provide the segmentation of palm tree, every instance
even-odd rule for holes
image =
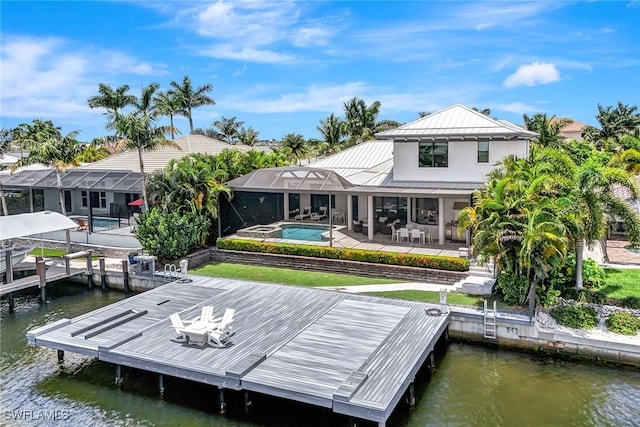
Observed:
[[[283,137],[281,144],[284,149],[288,152],[293,160],[298,160],[298,164],[301,165],[301,159],[308,151],[308,147],[307,142],[301,134],[295,133],[289,133]]]
[[[600,129],[589,126],[582,132],[586,140],[604,149],[608,149],[610,145],[616,146],[621,135],[637,133],[640,126],[640,113],[637,112],[637,106],[630,106],[619,102],[615,108],[611,106],[604,107],[598,104],[598,113],[596,117],[600,125]]]
[[[241,127],[237,135],[239,143],[250,146],[254,146],[258,144],[259,140],[259,132],[255,130],[251,126],[248,128]]]
[[[376,101],[367,107],[365,100],[355,97],[344,103],[345,117],[346,125],[352,144],[368,140],[373,136],[376,130],[377,117],[381,106],[380,102]]]
[[[90,108],[105,108],[106,110],[105,114],[108,120],[107,124],[107,128],[110,128],[114,122],[118,120],[121,110],[127,106],[134,104],[136,99],[135,96],[128,94],[129,89],[129,85],[123,85],[115,89],[108,85],[101,82],[98,87],[99,95],[88,98],[88,104]]]
[[[4,154],[8,152],[12,145],[12,133],[9,129],[3,128],[0,131],[0,158],[4,156]],[[9,215],[8,208],[6,203],[6,199],[1,178],[0,180],[0,195],[2,206],[2,211],[4,216]],[[0,170],[4,170],[8,166],[0,165]]]
[[[18,126],[14,135],[17,143],[29,150],[29,155],[18,160],[12,167],[12,173],[21,167],[36,164],[40,164],[55,169],[56,173],[60,207],[63,215],[67,215],[62,184],[62,174],[68,166],[79,166],[78,156],[83,152],[83,147],[76,139],[79,131],[73,131],[64,136],[60,133],[60,127],[55,127],[51,121],[43,122],[35,119],[33,125],[24,124]],[[70,252],[70,234],[67,228],[66,233],[67,252]],[[36,128],[39,131],[33,132]]]
[[[533,140],[543,147],[552,147],[556,148],[560,147],[562,142],[565,138],[561,134],[561,129],[568,124],[572,123],[572,120],[568,119],[557,119],[553,116],[549,118],[546,114],[537,113],[530,117],[523,113],[523,120],[526,129],[540,134],[541,135]]]
[[[180,103],[180,114],[188,118],[190,127],[190,133],[194,132],[192,116],[192,109],[195,108],[206,105],[215,105],[215,101],[206,94],[214,89],[211,84],[206,84],[199,87],[194,90],[189,76],[184,76],[181,84],[173,81],[170,84],[174,91]]]
[[[320,121],[320,125],[315,128],[322,134],[323,141],[327,143],[329,147],[328,151],[334,153],[340,151],[340,148],[344,141],[344,137],[346,134],[346,123],[332,113],[327,119]]]
[[[146,182],[147,178],[144,169],[144,165],[142,153],[146,151],[153,151],[162,147],[171,147],[181,149],[174,141],[166,139],[165,135],[171,131],[170,126],[156,126],[154,116],[140,112],[134,112],[120,116],[118,122],[115,123],[115,127],[120,139],[117,144],[118,150],[135,150],[138,152],[140,171],[142,175],[143,198],[145,209],[148,209],[148,200],[146,192]]]
[[[178,97],[174,91],[168,90],[170,91],[158,92],[155,96],[154,101],[156,105],[156,110],[159,115],[164,116],[168,116],[170,119],[170,126],[174,129],[174,116],[182,113],[180,101]],[[172,128],[171,132],[171,139],[175,139],[175,131]]]
[[[239,129],[244,125],[244,121],[238,121],[236,117],[227,118],[223,116],[218,120],[217,120],[212,123],[213,127],[217,129],[222,138],[223,141],[230,143],[234,142],[238,139]]]

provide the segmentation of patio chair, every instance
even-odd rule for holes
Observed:
[[[420,229],[416,228],[412,228],[410,232],[410,239],[412,243],[415,238],[418,242],[422,242],[422,235],[423,235]]]
[[[226,308],[222,318],[213,320],[219,320],[219,324],[218,322],[213,330],[215,332],[220,332],[224,337],[228,337],[232,336],[235,332],[233,332],[230,326],[234,318],[235,310],[230,308]]]
[[[305,218],[309,218],[311,215],[311,208],[309,205],[308,207],[304,207],[303,211],[299,214],[294,217],[294,220],[299,220],[301,221],[305,219]]]
[[[362,232],[363,229],[362,224],[362,223],[356,220],[352,220],[353,226],[353,231],[356,232]]]
[[[328,207],[324,206],[319,208],[319,212],[315,212],[311,213],[311,220],[314,221],[319,221],[322,219],[327,217],[327,208]]]
[[[408,228],[400,228],[399,233],[399,240],[404,241],[405,238],[408,243],[410,237]]]
[[[398,240],[398,236],[397,231],[395,227],[396,223],[394,222],[390,224],[389,227],[391,230],[391,241]]]
[[[228,344],[227,336],[221,332],[217,330],[213,330],[208,332],[207,344],[212,347],[217,348],[225,348]]]
[[[204,322],[209,322],[213,321],[213,306],[203,306],[201,309],[201,313],[200,320]]]
[[[89,228],[82,218],[75,218],[76,223],[77,221],[78,226],[76,229],[76,231],[88,231]]]
[[[170,319],[172,326],[175,330],[178,335],[171,340],[177,342],[187,342],[187,338],[183,330],[185,326],[180,317],[178,313],[174,313],[170,315]]]

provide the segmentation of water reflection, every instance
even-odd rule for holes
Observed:
[[[114,366],[91,358],[67,353],[62,367],[58,364],[55,350],[26,346],[25,334],[28,330],[65,317],[71,318],[122,299],[122,293],[103,293],[98,289],[89,292],[82,285],[54,286],[49,292],[49,302],[44,305],[39,304],[35,294],[16,298],[16,312],[9,315],[6,301],[2,302],[0,365],[0,406],[5,410],[68,411],[69,417],[63,425],[118,426],[256,426],[307,426],[348,425],[348,419],[335,416],[328,411],[267,397],[253,396],[254,404],[248,417],[243,413],[243,396],[239,393],[227,393],[228,410],[224,417],[217,414],[217,391],[213,387],[166,377],[164,400],[158,396],[157,376],[134,370],[123,370],[125,384],[121,390],[114,386]],[[418,404],[413,409],[402,403],[392,417],[389,426],[637,426],[640,418],[640,373],[635,370],[588,365],[470,345],[453,343],[437,359],[437,369],[431,374],[425,368],[417,378],[416,389]],[[6,411],[0,424],[15,426],[51,425],[47,420],[6,420]]]

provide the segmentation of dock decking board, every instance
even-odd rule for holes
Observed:
[[[190,275],[193,283],[170,283],[67,321],[59,321],[55,328],[46,326],[28,332],[29,343],[94,356],[105,361],[237,390],[248,390],[331,408],[334,412],[379,422],[387,419],[448,325],[449,316],[427,316],[425,310],[433,305],[322,290]],[[199,317],[203,305],[214,306],[214,317],[221,317],[226,307],[235,309],[232,344],[226,348],[199,347],[171,341],[177,335],[168,317],[176,311],[185,321]],[[101,332],[89,337],[94,329]]]

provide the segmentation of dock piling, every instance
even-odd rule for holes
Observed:
[[[101,281],[101,287],[102,291],[106,291],[107,287],[107,276],[106,271],[105,258],[100,256],[99,261],[99,266]]]
[[[160,397],[162,398],[164,394],[164,393],[163,374],[159,374],[159,376],[158,380]]]
[[[244,392],[244,407],[245,415],[247,415],[249,411],[249,407],[250,407],[252,403],[250,399],[249,398],[249,392],[250,391],[246,390]]]
[[[13,293],[9,293],[9,313],[13,313],[14,311],[15,306]]]
[[[5,252],[5,284],[9,284],[13,282],[13,275],[12,254],[12,250],[10,249],[6,249]]]
[[[415,396],[415,389],[414,382],[411,382],[408,388],[408,392],[407,403],[411,406],[415,406],[416,401]]]
[[[116,371],[115,382],[116,386],[120,387],[122,383],[121,366],[122,365],[116,365]]]
[[[122,260],[122,266],[123,276],[124,288],[125,296],[129,296],[128,295],[130,291],[129,286],[129,275],[128,260]]]
[[[57,355],[58,363],[60,363],[60,364],[64,362],[64,351],[62,350],[57,350]]]
[[[226,404],[224,398],[224,390],[223,388],[219,388],[219,412],[222,416],[226,411]]]
[[[39,277],[39,286],[41,290],[41,303],[45,304],[46,300],[46,266],[44,260],[40,257],[36,257],[36,271]]]
[[[93,275],[92,256],[92,252],[93,251],[90,250],[86,251],[86,255],[87,277],[87,281],[88,289],[92,289],[93,285]]]

